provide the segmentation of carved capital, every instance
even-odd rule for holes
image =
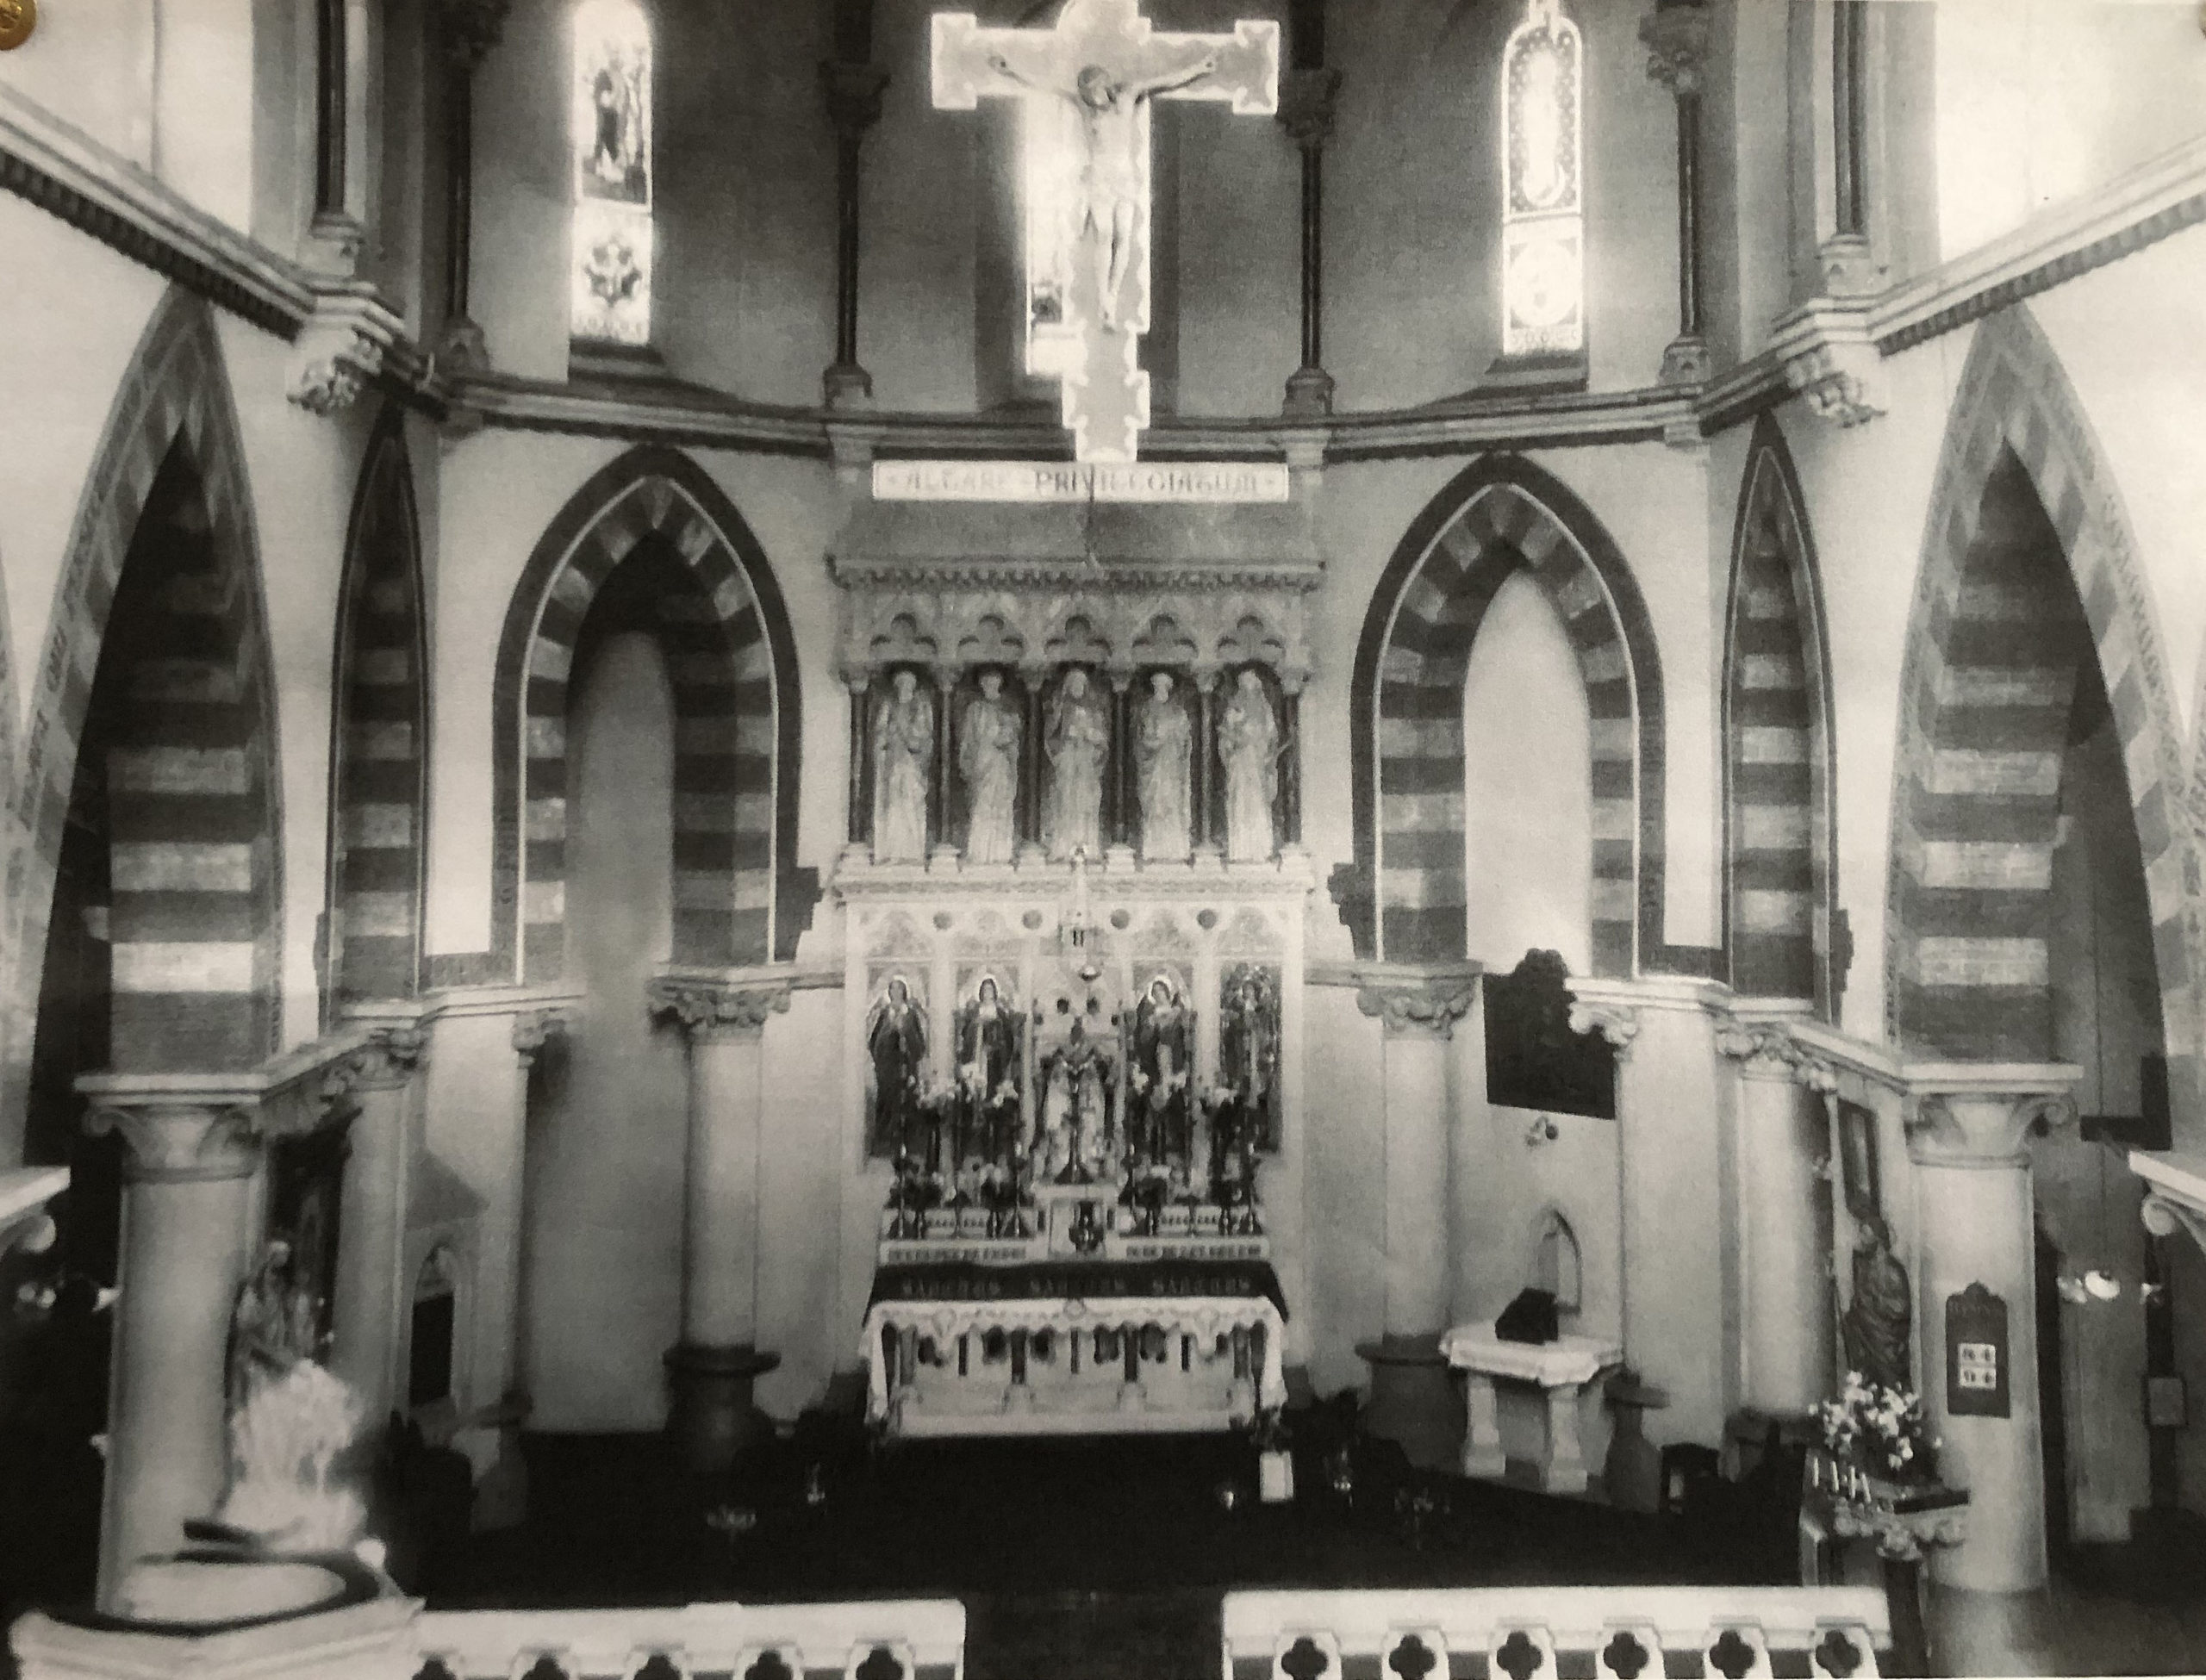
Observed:
[[[2035,1133],[2073,1123],[2078,1116],[2076,1100],[2066,1092],[1929,1091],[1917,1093],[1904,1117],[1910,1157],[1921,1165],[1962,1167],[2025,1167],[2028,1162],[2027,1140]]]
[[[328,417],[350,407],[367,383],[381,371],[386,351],[400,334],[401,324],[366,287],[348,284],[316,294],[314,308],[295,339],[289,369],[287,395],[291,401],[315,415]]]
[[[1717,1026],[1714,1042],[1719,1054],[1739,1063],[1742,1078],[1798,1084],[1814,1092],[1825,1092],[1836,1089],[1836,1073],[1831,1064],[1809,1051],[1792,1037],[1787,1025],[1781,1022],[1729,1020]]]
[[[819,65],[820,81],[830,119],[840,136],[853,139],[875,125],[882,115],[882,94],[890,78],[888,72],[871,65],[831,59]]]
[[[2141,1217],[2147,1230],[2154,1236],[2172,1236],[2180,1231],[2187,1234],[2202,1252],[2206,1254],[2206,1210],[2158,1192],[2146,1195],[2141,1208]]]
[[[1568,1026],[1574,1034],[1598,1032],[1614,1051],[1618,1061],[1627,1059],[1640,1027],[1637,1010],[1629,1005],[1605,1001],[1592,1002],[1573,999],[1569,1009]]]
[[[1300,68],[1284,71],[1280,77],[1277,120],[1295,144],[1306,149],[1319,149],[1330,138],[1335,118],[1337,100],[1343,73],[1335,68]]]
[[[653,981],[650,991],[653,1014],[676,1021],[693,1039],[719,1036],[754,1036],[761,1033],[769,1016],[788,1011],[792,984],[788,980],[735,981],[660,979]]]
[[[1358,988],[1358,1006],[1362,1014],[1380,1020],[1387,1037],[1418,1036],[1449,1040],[1455,1023],[1466,1014],[1476,996],[1476,984],[1459,977],[1437,977],[1430,979],[1368,980]]]
[[[373,1028],[369,1043],[353,1054],[350,1060],[353,1081],[362,1089],[390,1089],[408,1084],[426,1051],[429,1035],[420,1027],[396,1024]]]
[[[84,1123],[91,1136],[117,1135],[125,1147],[124,1173],[133,1182],[173,1182],[243,1178],[254,1173],[261,1158],[263,1138],[252,1107],[231,1104],[202,1104],[155,1100],[123,1105],[94,1106]]]
[[[564,1036],[569,1024],[563,1012],[555,1009],[525,1011],[514,1017],[511,1034],[512,1045],[524,1068],[533,1067],[539,1055],[554,1038]]]
[[[1775,324],[1771,347],[1782,363],[1789,387],[1804,396],[1814,413],[1845,428],[1860,425],[1885,413],[1887,406],[1881,355],[1870,334],[1866,307],[1820,298],[1785,314]]]
[[[511,0],[442,0],[445,30],[444,40],[447,63],[458,74],[470,77],[501,37]]]
[[[1641,19],[1639,38],[1648,53],[1646,73],[1679,99],[1698,96],[1702,90],[1703,72],[1707,53],[1710,22],[1706,9],[1699,3],[1663,5]]]

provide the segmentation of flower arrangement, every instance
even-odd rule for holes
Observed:
[[[1922,1401],[1916,1393],[1870,1382],[1856,1371],[1847,1372],[1839,1398],[1820,1403],[1815,1410],[1827,1450],[1839,1461],[1891,1479],[1913,1482],[1934,1479],[1935,1442],[1929,1438]]]

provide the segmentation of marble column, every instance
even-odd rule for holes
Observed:
[[[511,0],[440,0],[441,40],[446,71],[445,84],[446,259],[444,327],[437,356],[441,365],[464,370],[487,370],[489,359],[483,331],[469,313],[471,284],[473,80],[476,72],[500,37]]]
[[[822,376],[825,401],[830,410],[864,408],[872,398],[872,378],[858,360],[860,219],[860,160],[863,136],[878,121],[888,73],[860,59],[840,56],[820,64],[820,75],[827,110],[836,133],[838,229],[835,360]],[[869,47],[869,41],[838,43],[838,54],[846,47]]]
[[[137,1080],[129,1092],[89,1089],[90,1132],[118,1134],[122,1142],[124,1186],[97,1594],[103,1609],[117,1604],[124,1577],[138,1559],[172,1552],[184,1542],[184,1521],[213,1515],[227,1482],[226,1351],[232,1311],[250,1261],[252,1179],[262,1160],[263,1142],[253,1103],[233,1092],[192,1101],[191,1076],[178,1076],[165,1092],[155,1080]]]
[[[1018,837],[1019,855],[1030,861],[1040,861],[1043,856],[1043,772],[1045,732],[1043,694],[1050,673],[1045,666],[1022,667],[1020,675],[1025,692],[1025,726],[1020,746]]]
[[[1679,327],[1678,335],[1665,349],[1659,377],[1663,384],[1698,384],[1709,379],[1712,367],[1703,330],[1700,221],[1700,119],[1703,69],[1708,50],[1709,12],[1698,0],[1662,0],[1658,9],[1642,20],[1639,36],[1648,51],[1648,74],[1669,90],[1675,102],[1677,127],[1676,160],[1678,212]]]
[[[1213,768],[1216,754],[1213,724],[1217,714],[1216,691],[1221,673],[1215,669],[1203,669],[1193,673],[1196,694],[1191,775],[1193,849],[1198,861],[1217,858],[1223,848],[1212,809],[1216,780]]]
[[[352,101],[349,43],[350,9],[347,0],[315,0],[315,18],[316,54],[315,177],[314,209],[303,252],[311,266],[321,271],[349,277],[355,271],[364,237],[363,227],[352,213],[348,184],[349,136]]]
[[[1455,1026],[1477,999],[1477,968],[1468,964],[1426,968],[1375,964],[1359,971],[1358,1008],[1382,1023],[1382,1141],[1386,1216],[1382,1335],[1356,1350],[1373,1367],[1372,1393],[1364,1424],[1372,1434],[1399,1441],[1413,1463],[1437,1468],[1454,1463],[1461,1437],[1461,1409],[1437,1340],[1448,1325],[1454,1261],[1449,1169],[1452,1108],[1449,1095],[1448,1048]]]
[[[427,1036],[411,1023],[373,1025],[370,1044],[352,1056],[350,1074],[358,1111],[351,1127],[340,1219],[340,1258],[333,1304],[333,1340],[329,1368],[360,1397],[365,1432],[380,1431],[401,1399],[396,1360],[402,1304],[410,1303],[410,1289],[402,1272],[409,1156],[408,1098]]]
[[[1322,365],[1323,274],[1323,152],[1332,129],[1342,72],[1313,63],[1289,68],[1281,80],[1278,119],[1299,152],[1301,186],[1300,247],[1301,306],[1301,363],[1287,381],[1283,414],[1290,418],[1321,418],[1331,413],[1336,383]]]
[[[934,669],[934,750],[930,782],[929,856],[931,862],[955,862],[960,849],[950,836],[955,746],[952,712],[959,672],[950,668]]]
[[[1832,1392],[1832,1294],[1823,1173],[1829,1126],[1823,1095],[1836,1085],[1833,1068],[1800,1049],[1780,1019],[1735,1019],[1718,1026],[1715,1044],[1736,1073],[1731,1146],[1734,1167],[1729,1223],[1737,1244],[1740,1283],[1739,1397],[1741,1406],[1771,1414],[1802,1416]]]
[[[2034,1212],[2028,1141],[2033,1132],[2075,1119],[2072,1090],[2082,1070],[2060,1064],[1940,1064],[1906,1067],[1908,1149],[1915,1176],[1918,1240],[1916,1322],[1921,1363],[1917,1374],[1931,1434],[1939,1440],[1941,1478],[1970,1491],[1966,1538],[1933,1557],[1933,1577],[1945,1586],[1990,1592],[2024,1593],[2044,1587],[2047,1578],[2042,1450],[2037,1373]],[[2006,1416],[1956,1414],[1948,1378],[1946,1324],[1947,1303],[1976,1284],[1992,1292],[2006,1307]]]
[[[870,673],[853,673],[845,677],[850,713],[846,846],[853,855],[869,855],[872,838],[871,787],[871,725]]]
[[[754,1379],[779,1365],[779,1355],[757,1349],[763,1035],[768,1016],[788,1010],[791,985],[786,976],[685,974],[662,975],[651,984],[652,1009],[681,1023],[689,1038],[689,1081],[682,1341],[665,1356],[673,1391],[670,1428],[686,1467],[699,1473],[725,1471],[770,1427],[753,1403]]]

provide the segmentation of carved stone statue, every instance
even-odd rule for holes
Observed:
[[[1910,1346],[1912,1296],[1908,1271],[1891,1252],[1889,1230],[1879,1214],[1871,1212],[1856,1215],[1852,1296],[1841,1322],[1848,1366],[1871,1383],[1896,1390],[1912,1389]]]
[[[1281,1142],[1279,1076],[1280,1024],[1278,986],[1268,970],[1259,965],[1243,965],[1225,976],[1221,1022],[1221,1080],[1234,1092],[1262,1148],[1278,1148]]]
[[[1192,750],[1192,725],[1185,706],[1175,693],[1172,675],[1159,671],[1151,676],[1151,694],[1140,710],[1137,744],[1142,819],[1141,849],[1144,861],[1184,861],[1191,849],[1189,776]]]
[[[960,722],[958,760],[966,792],[969,813],[965,861],[975,863],[1011,862],[1016,848],[1015,808],[1021,732],[1021,723],[1013,705],[1001,696],[1002,677],[991,670],[980,676],[980,694],[968,704]]]
[[[919,1080],[926,1063],[928,1040],[925,1012],[911,998],[908,984],[900,974],[890,980],[882,999],[873,1008],[867,1025],[867,1042],[874,1078],[869,1153],[878,1155],[913,1155],[919,1154]]]
[[[1062,862],[1083,849],[1092,859],[1100,855],[1100,808],[1104,767],[1110,736],[1107,717],[1100,699],[1090,692],[1087,673],[1076,668],[1069,671],[1051,708],[1047,731],[1047,753],[1053,768],[1044,835],[1050,857]]]
[[[1020,1015],[1001,999],[997,981],[992,975],[981,978],[975,1000],[961,1012],[957,1048],[961,1083],[970,1113],[960,1151],[961,1165],[965,1156],[977,1152],[988,1166],[1009,1168],[1019,1140]]]
[[[1225,767],[1226,791],[1225,831],[1230,862],[1268,861],[1274,854],[1274,842],[1272,812],[1278,786],[1279,730],[1271,700],[1256,670],[1243,670],[1218,724],[1219,750]]]
[[[876,705],[872,747],[875,762],[873,856],[876,862],[925,862],[927,847],[928,775],[933,751],[933,713],[932,698],[919,690],[915,675],[906,669],[894,674],[891,693]]]

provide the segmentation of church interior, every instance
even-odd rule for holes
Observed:
[[[0,0],[0,1670],[42,1677],[340,1674],[376,1680],[956,1680],[963,1674],[1595,1678],[2206,1670],[2206,13],[2164,0]]]

